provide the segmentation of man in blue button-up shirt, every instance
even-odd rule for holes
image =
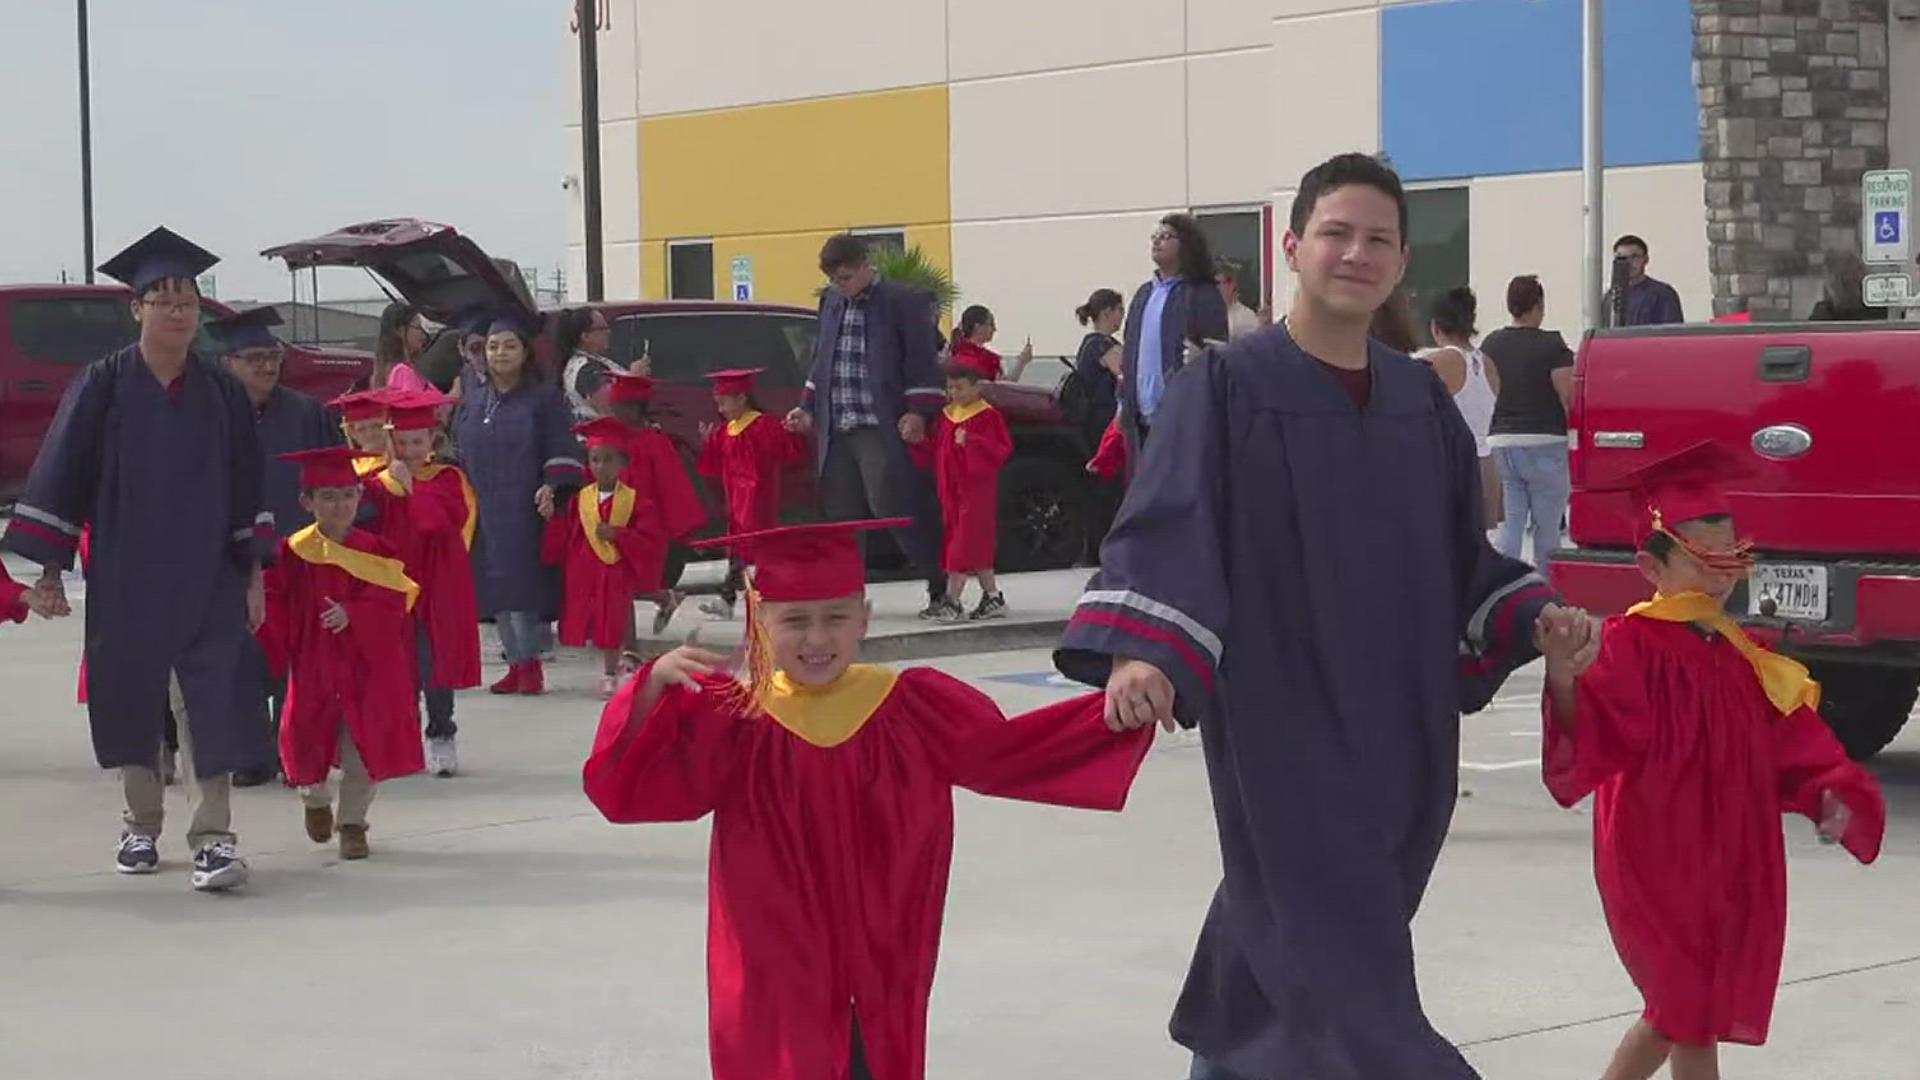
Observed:
[[[1172,214],[1162,219],[1151,237],[1151,256],[1155,265],[1155,276],[1139,288],[1130,307],[1123,351],[1120,422],[1129,442],[1129,462],[1137,462],[1170,378],[1184,365],[1188,346],[1228,341],[1226,305],[1213,279],[1213,261],[1197,221],[1189,214]]]

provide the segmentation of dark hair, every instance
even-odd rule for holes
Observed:
[[[1444,333],[1460,337],[1472,337],[1476,332],[1477,298],[1469,286],[1459,286],[1444,293],[1434,301],[1430,308],[1429,316],[1431,323]]]
[[[1522,317],[1539,307],[1544,301],[1544,290],[1537,276],[1529,274],[1516,276],[1510,280],[1506,294],[1506,303],[1509,313],[1516,319]]]
[[[535,338],[525,331],[518,329],[496,331],[490,328],[487,332],[488,337],[497,332],[509,332],[521,342],[525,355],[522,380],[530,385],[544,380],[544,370],[538,359]]]
[[[1087,325],[1109,310],[1124,306],[1124,299],[1120,293],[1108,288],[1099,288],[1091,293],[1086,303],[1076,308],[1074,313],[1080,325]]]
[[[1633,234],[1624,234],[1614,242],[1613,247],[1615,251],[1624,246],[1637,247],[1643,256],[1651,254],[1645,239]]]
[[[822,247],[819,258],[819,269],[829,275],[841,269],[856,269],[867,264],[869,260],[869,249],[866,240],[854,235],[844,233],[831,236]]]
[[[562,362],[569,360],[578,349],[580,341],[593,325],[594,310],[588,306],[561,310],[556,317],[556,358]]]
[[[1678,546],[1673,537],[1661,532],[1652,532],[1642,544],[1642,550],[1664,563]],[[1677,528],[1681,525],[1692,523],[1711,525],[1727,523],[1732,520],[1729,515],[1710,515],[1685,522],[1673,523],[1669,528]]]
[[[1308,221],[1320,198],[1342,187],[1356,185],[1371,187],[1392,198],[1397,206],[1400,243],[1405,248],[1408,232],[1408,209],[1406,195],[1401,179],[1393,169],[1375,157],[1360,153],[1346,153],[1331,158],[1307,172],[1303,177],[1291,208],[1289,228],[1297,236],[1304,235]]]
[[[391,302],[384,310],[380,318],[375,351],[376,365],[382,371],[405,361],[404,340],[405,329],[417,315],[414,308],[402,302]]]
[[[1214,265],[1209,244],[1194,215],[1183,213],[1171,213],[1160,219],[1159,224],[1172,230],[1179,241],[1179,275],[1184,280],[1192,282],[1212,282],[1214,278]]]
[[[1234,260],[1225,257],[1221,257],[1215,261],[1215,277],[1219,280],[1233,279],[1237,282],[1242,276],[1240,265]]]
[[[973,305],[965,308],[956,327],[955,333],[958,338],[970,338],[972,334],[981,325],[994,319],[991,311],[983,305]]]
[[[1375,312],[1369,330],[1370,336],[1397,351],[1410,354],[1419,348],[1419,335],[1414,323],[1411,303],[1404,291],[1396,287]]]
[[[978,382],[982,380],[982,373],[975,367],[969,364],[959,363],[948,363],[943,370],[944,377],[948,379],[960,379]]]
[[[144,300],[172,285],[190,291],[198,298],[203,298],[198,286],[197,279],[190,276],[175,276],[162,278],[153,282],[142,291],[138,299]]]

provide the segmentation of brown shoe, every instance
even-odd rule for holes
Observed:
[[[334,829],[334,816],[330,805],[319,807],[306,807],[304,815],[306,835],[315,843],[323,844],[332,840]]]
[[[367,858],[371,850],[367,842],[367,826],[342,825],[339,830],[339,852],[342,860],[357,860]]]

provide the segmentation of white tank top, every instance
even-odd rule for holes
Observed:
[[[1486,374],[1487,360],[1478,348],[1457,349],[1466,355],[1466,378],[1460,390],[1453,395],[1456,406],[1474,436],[1478,456],[1484,458],[1490,456],[1491,449],[1488,442],[1496,397]],[[1418,355],[1422,358],[1429,358],[1441,349],[1423,349]]]

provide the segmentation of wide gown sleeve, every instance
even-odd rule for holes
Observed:
[[[721,704],[721,681],[697,694],[682,687],[670,687],[644,714],[638,707],[653,666],[649,664],[627,683],[606,706],[583,775],[584,793],[609,821],[619,823],[693,821],[713,811],[731,798],[737,775],[737,739],[743,725],[735,712]]]
[[[1840,843],[1861,863],[1872,863],[1879,854],[1886,826],[1886,804],[1876,778],[1850,760],[1824,720],[1815,711],[1802,707],[1776,720],[1774,731],[1775,760],[1779,776],[1779,791],[1784,811],[1798,813],[1817,823],[1823,815],[1822,795],[1830,791],[1850,808],[1851,819]]]
[[[1551,795],[1564,807],[1572,807],[1611,777],[1635,769],[1645,753],[1654,721],[1656,705],[1650,698],[1633,635],[1622,619],[1608,622],[1597,659],[1578,683],[1576,718],[1557,717],[1549,695],[1544,705],[1543,780]]]

